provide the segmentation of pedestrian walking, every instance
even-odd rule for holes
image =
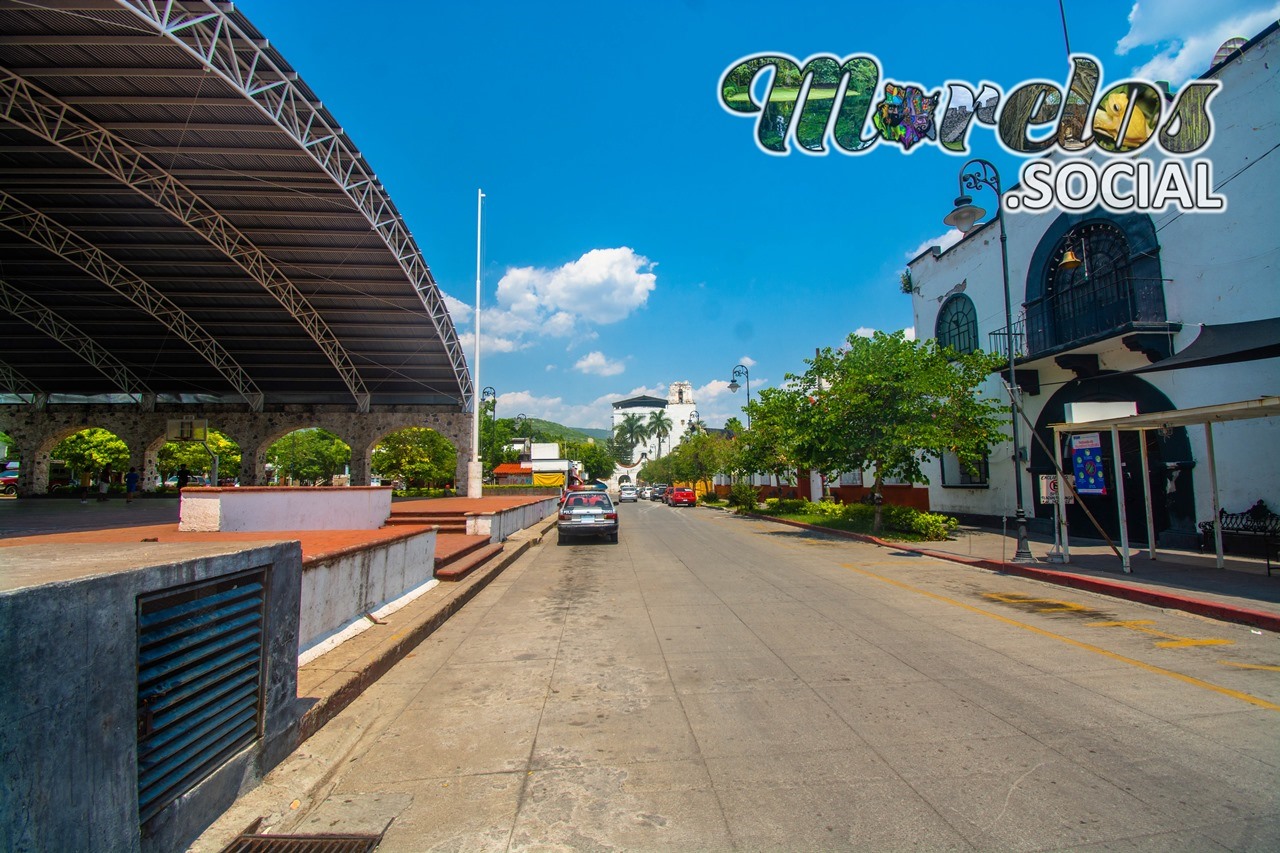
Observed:
[[[126,503],[131,503],[138,489],[139,477],[136,467],[131,467],[126,475],[124,479],[126,491]]]
[[[106,502],[108,499],[108,492],[112,475],[112,467],[109,462],[102,467],[99,477],[97,502]]]

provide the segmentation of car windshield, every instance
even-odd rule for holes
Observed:
[[[600,508],[607,509],[611,508],[611,503],[608,497],[602,494],[572,494],[566,499],[565,508]]]

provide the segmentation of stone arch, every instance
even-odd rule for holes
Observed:
[[[1187,429],[1178,426],[1166,436],[1154,431],[1146,433],[1121,432],[1121,459],[1126,476],[1126,505],[1130,538],[1136,542],[1147,542],[1143,495],[1150,488],[1158,544],[1179,547],[1194,546],[1198,541],[1195,525],[1193,459]],[[1080,402],[1136,402],[1138,413],[1173,410],[1177,408],[1163,392],[1140,377],[1119,373],[1102,373],[1097,376],[1068,382],[1050,397],[1036,419],[1036,431],[1048,446],[1053,448],[1053,432],[1048,425],[1065,422],[1065,404]],[[1119,536],[1118,509],[1113,485],[1108,496],[1084,496],[1085,501],[1110,536]],[[1038,441],[1032,443],[1029,471],[1033,474],[1048,474],[1054,471],[1050,458]],[[1068,507],[1068,521],[1072,529],[1085,536],[1097,535],[1079,507]],[[1053,506],[1039,504],[1039,478],[1033,480],[1033,504],[1037,517],[1052,518]],[[1114,484],[1115,467],[1109,434],[1102,438],[1107,473]],[[1150,470],[1141,473],[1141,440],[1147,440]]]

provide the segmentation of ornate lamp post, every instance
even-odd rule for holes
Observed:
[[[1008,363],[1008,382],[1011,404],[1011,428],[1015,482],[1016,507],[1017,545],[1014,562],[1033,562],[1028,542],[1021,467],[1022,462],[1019,438],[1019,395],[1015,369],[1014,333],[1007,255],[1007,240],[1003,214],[1003,199],[999,173],[993,164],[983,158],[973,158],[963,165],[958,178],[960,194],[955,201],[955,207],[943,223],[957,228],[966,234],[987,211],[974,205],[972,197],[964,193],[965,189],[976,190],[986,187],[995,192],[1000,210],[997,214],[999,223],[1006,326],[1006,348]]]
[[[690,435],[695,434],[700,428],[700,413],[695,409],[690,412],[688,422],[687,431]]]
[[[747,420],[747,427],[750,428],[750,413],[749,411],[750,399],[749,369],[743,364],[737,364],[732,371],[732,380],[728,387],[730,391],[735,393],[741,386],[737,380],[742,377],[745,381],[746,393],[746,408],[744,409]]]

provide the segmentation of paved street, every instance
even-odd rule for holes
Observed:
[[[219,823],[239,828],[268,813],[271,833],[388,830],[380,850],[1272,850],[1280,849],[1280,653],[1276,635],[707,510],[643,503],[622,505],[622,541],[556,546],[554,534],[529,552],[285,763]]]

